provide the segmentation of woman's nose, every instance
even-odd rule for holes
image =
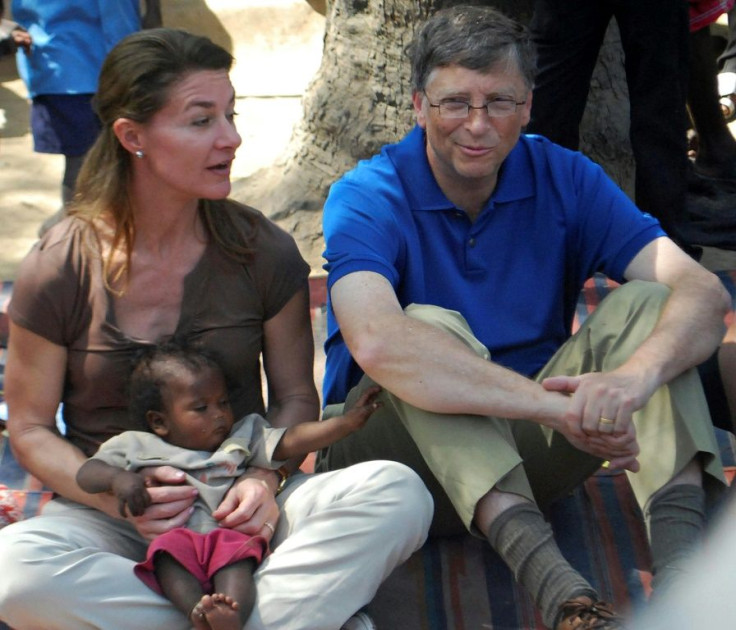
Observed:
[[[221,128],[221,132],[217,143],[222,147],[231,147],[236,148],[240,146],[242,142],[242,138],[238,132],[233,121],[228,119],[227,118]]]

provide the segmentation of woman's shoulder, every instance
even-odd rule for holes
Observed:
[[[255,285],[270,316],[275,313],[301,288],[306,285],[310,269],[300,252],[294,237],[259,211],[242,203],[228,199],[222,207],[237,217],[236,221],[248,221],[251,225],[250,233],[251,237],[249,245],[252,254],[245,265],[240,266],[245,276]]]
[[[298,249],[294,237],[284,229],[257,209],[244,203],[229,198],[222,201],[223,209],[231,213],[233,220],[243,225],[249,225],[252,236],[252,243],[256,252],[260,252],[262,256],[267,256],[267,252],[272,252],[276,255],[281,256],[285,255],[289,252],[298,255]]]
[[[227,198],[221,202],[223,204],[223,208],[232,213],[235,220],[257,225],[259,229],[261,228],[288,236],[287,232],[272,220],[259,210],[249,205],[231,198]]]
[[[22,281],[28,275],[37,282],[51,277],[59,279],[70,276],[78,277],[85,263],[89,249],[85,223],[79,219],[72,217],[67,217],[50,228],[33,246],[20,265],[18,273],[18,281]]]
[[[85,319],[83,305],[87,303],[87,298],[92,288],[90,258],[85,252],[86,244],[84,225],[79,219],[66,218],[48,231],[33,247],[19,266],[14,284],[12,297],[9,307],[9,315],[14,322],[56,343],[62,345]]]

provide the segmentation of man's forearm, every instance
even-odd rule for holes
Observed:
[[[713,354],[721,341],[724,333],[724,318],[730,307],[730,298],[717,277],[714,282],[708,284],[689,282],[683,286],[674,288],[653,331],[633,354],[624,366],[639,370],[654,380],[655,388],[670,381],[688,369],[701,363]]]
[[[428,324],[402,314],[392,321],[378,326],[386,332],[379,344],[367,353],[370,357],[360,365],[368,375],[380,385],[411,405],[437,413],[485,415],[536,421],[551,426],[567,407],[566,397],[546,390],[532,380],[479,356],[463,343],[446,332]],[[361,364],[361,357],[355,359]]]

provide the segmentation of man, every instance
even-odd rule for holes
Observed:
[[[606,462],[626,470],[649,524],[657,586],[669,579],[703,526],[705,491],[723,488],[722,470],[700,382],[692,367],[711,355],[720,340],[728,299],[719,281],[675,246],[653,218],[640,212],[598,167],[581,155],[520,132],[529,120],[534,72],[534,51],[524,28],[488,7],[457,7],[437,13],[421,28],[410,49],[416,126],[402,141],[361,164],[332,187],[323,215],[330,300],[324,402],[352,404],[358,392],[375,381],[384,388],[384,403],[361,433],[343,440],[321,455],[320,468],[329,469],[368,459],[396,459],[413,467],[422,477],[435,498],[434,533],[457,533],[462,527],[487,539],[535,600],[550,628],[619,628],[620,621],[586,581],[564,560],[540,511]],[[574,306],[584,280],[597,271],[629,283],[613,292],[569,341]]]

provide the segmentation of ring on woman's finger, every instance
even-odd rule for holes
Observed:
[[[599,423],[602,424],[606,425],[615,424],[615,419],[612,419],[601,416],[599,419]]]
[[[273,536],[275,533],[275,529],[273,525],[273,524],[268,521],[264,521],[264,526],[268,528],[271,532]]]

